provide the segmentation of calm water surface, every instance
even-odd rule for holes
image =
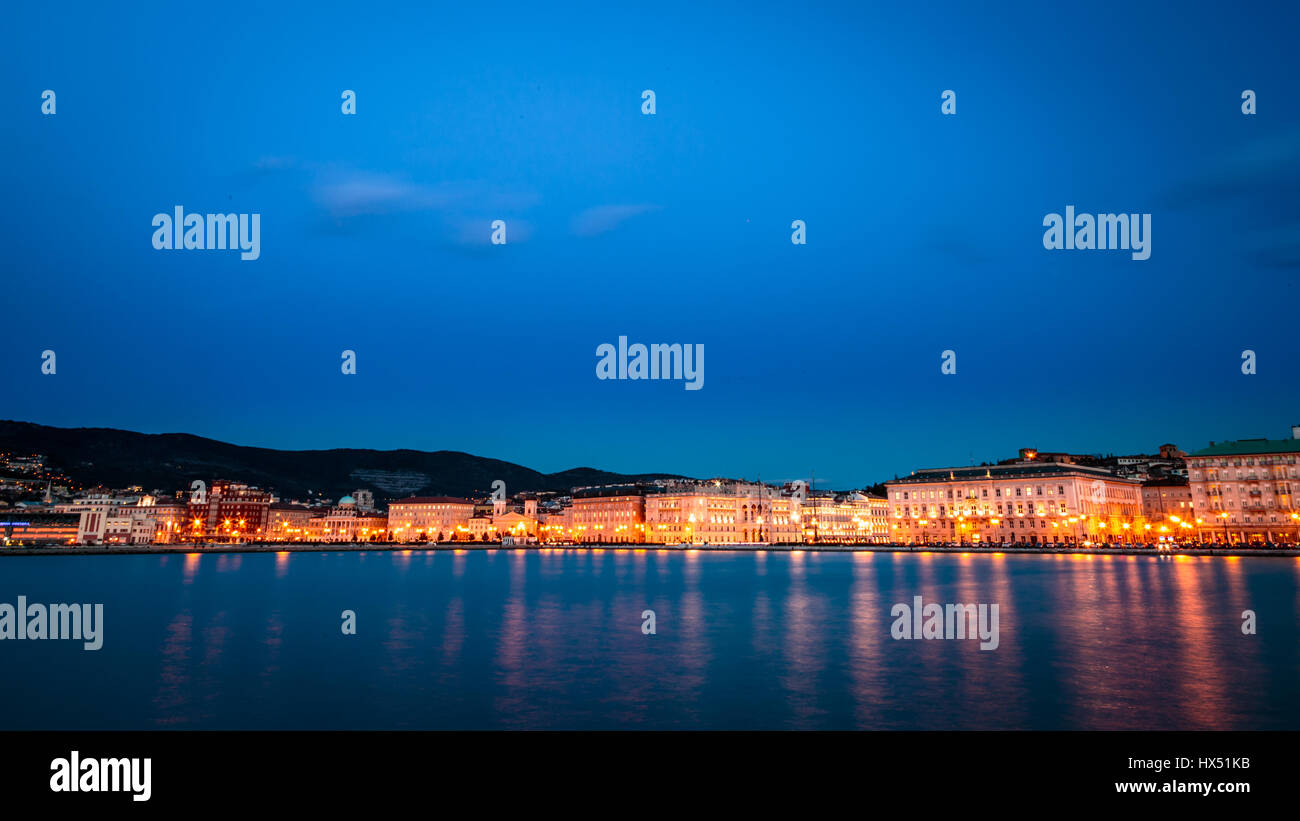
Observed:
[[[0,729],[173,728],[224,729],[468,728],[1153,729],[1300,729],[1300,560],[1287,558],[1044,556],[587,550],[14,557],[0,559],[0,602],[103,602],[104,649],[88,653],[73,641],[0,641]],[[981,652],[976,641],[896,641],[890,637],[891,607],[916,595],[941,603],[999,603],[999,649]],[[356,611],[358,635],[342,635],[340,612]],[[1242,635],[1241,613],[1257,613],[1258,634]],[[641,613],[656,611],[657,635],[643,635]]]

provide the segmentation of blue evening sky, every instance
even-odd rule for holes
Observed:
[[[1293,97],[1300,64],[1294,4],[1150,3],[1012,4],[496,3],[486,4],[29,4],[8,7],[0,44],[4,263],[0,417],[57,425],[188,432],[242,444],[284,448],[371,447],[463,450],[550,471],[576,466],[789,480],[816,471],[819,486],[853,487],[920,468],[1008,457],[1020,446],[1087,452],[1150,452],[1167,440],[1191,450],[1216,439],[1282,435],[1300,419],[1300,334],[1296,329],[1300,241],[1300,114]],[[153,250],[151,218],[179,204],[189,211],[261,213],[261,259],[244,263],[235,252]],[[686,392],[680,382],[597,381],[595,348],[623,334],[633,342],[704,343],[705,389]],[[1044,250],[1042,218],[1070,204],[1080,212],[1152,213],[1152,258],[1134,262],[1126,252]],[[491,220],[507,220],[508,245],[488,244]],[[1242,349],[1257,351],[1259,374],[1241,375]],[[358,375],[339,373],[344,348],[358,352]],[[940,374],[942,350],[957,351],[958,375]],[[1258,93],[1258,115],[1240,113],[1242,89]],[[940,115],[942,90],[957,91],[957,115]],[[39,373],[44,349],[57,351],[57,376]],[[807,246],[790,243],[793,219],[807,221]],[[357,115],[340,113],[342,90],[357,91]],[[41,115],[42,90],[57,92],[57,114]],[[641,114],[643,88],[657,92],[657,114]]]

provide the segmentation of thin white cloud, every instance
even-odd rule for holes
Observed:
[[[504,190],[480,181],[444,182],[434,184],[416,183],[392,174],[354,171],[322,172],[312,192],[316,202],[335,216],[341,217],[414,211],[444,211],[454,215],[472,211],[497,211],[503,219],[511,212],[517,212],[534,206],[540,200],[533,192]]]
[[[572,230],[575,235],[585,237],[600,235],[613,230],[626,221],[638,215],[658,210],[658,206],[647,204],[610,204],[587,209],[576,216],[572,222]]]
[[[316,186],[313,193],[317,202],[334,216],[342,217],[424,210],[439,210],[452,204],[456,198],[454,194],[399,179],[389,175],[366,173],[349,173],[344,175],[336,175]]]

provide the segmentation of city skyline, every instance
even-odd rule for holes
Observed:
[[[2,501],[17,514],[2,522],[4,545],[46,542],[66,545],[252,543],[413,543],[498,541],[502,544],[677,544],[681,545],[828,544],[1118,547],[1216,543],[1267,546],[1293,544],[1299,535],[1300,427],[1297,423],[1288,438],[1223,440],[1189,453],[1165,442],[1156,453],[1096,456],[1020,447],[1017,458],[973,466],[922,467],[864,489],[819,489],[809,480],[775,483],[736,478],[567,473],[548,476],[548,486],[522,487],[492,478],[490,491],[451,496],[437,480],[416,472],[356,468],[370,452],[345,451],[347,478],[370,482],[335,499],[309,490],[305,502],[273,481],[248,482],[261,469],[206,460],[192,450],[179,460],[159,447],[154,460],[177,460],[189,489],[172,493],[152,482],[147,493],[126,468],[127,484],[53,490],[52,468],[72,463],[65,440],[50,463],[43,453],[0,452],[0,488],[13,500],[45,487],[41,503]],[[92,444],[84,453],[100,460],[131,445],[118,440]],[[297,455],[299,462],[320,452],[265,451],[278,461]],[[41,427],[49,444],[70,432]],[[563,484],[569,475],[583,475],[588,484]],[[396,493],[396,479],[406,483],[406,493]],[[468,468],[482,476],[486,462]]]
[[[951,459],[930,464],[913,463],[907,468],[888,476],[869,477],[867,481],[848,484],[827,484],[830,480],[823,478],[819,480],[816,468],[790,476],[770,475],[766,483],[784,484],[797,481],[816,482],[824,489],[846,491],[867,488],[895,479],[903,478],[918,471],[973,466],[992,465],[1022,457],[1026,451],[1069,454],[1075,456],[1100,458],[1158,454],[1167,445],[1177,446],[1180,450],[1189,453],[1213,447],[1217,443],[1284,440],[1295,437],[1297,424],[1275,425],[1276,429],[1260,435],[1226,435],[1205,439],[1203,443],[1182,443],[1164,439],[1145,449],[1125,450],[1109,447],[1080,449],[1042,446],[1037,442],[1018,442],[1004,448],[1001,453],[982,457],[971,457],[967,462]],[[314,448],[283,448],[217,440],[202,436],[216,444],[239,448],[256,447],[286,453],[313,453],[356,450],[385,454],[413,451],[423,454],[449,453],[462,454],[486,461],[498,462],[547,474],[564,474],[571,471],[588,469],[602,472],[622,474],[628,477],[664,475],[697,480],[724,478],[761,481],[762,471],[750,475],[724,469],[713,473],[695,475],[666,466],[624,471],[611,469],[601,464],[571,464],[554,471],[539,471],[533,466],[514,460],[507,454],[481,454],[447,448],[438,448],[426,451],[416,448],[379,448],[364,446],[325,445]],[[153,432],[108,428],[110,432],[147,435],[199,436],[194,431],[161,431]],[[4,422],[39,425],[40,423],[0,419]],[[98,429],[87,425],[86,430]]]

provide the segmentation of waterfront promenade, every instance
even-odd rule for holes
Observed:
[[[1115,547],[1062,545],[1026,545],[1004,546],[878,544],[735,544],[731,545],[655,544],[554,544],[502,545],[498,542],[452,542],[407,544],[386,543],[219,543],[172,545],[44,546],[0,547],[0,556],[108,555],[220,553],[292,553],[454,551],[510,550],[538,551],[595,550],[633,551],[774,552],[1001,554],[1075,554],[1079,555],[1300,557],[1300,548],[1293,546],[1261,547],[1226,547],[1205,545],[1161,546],[1132,545]]]

